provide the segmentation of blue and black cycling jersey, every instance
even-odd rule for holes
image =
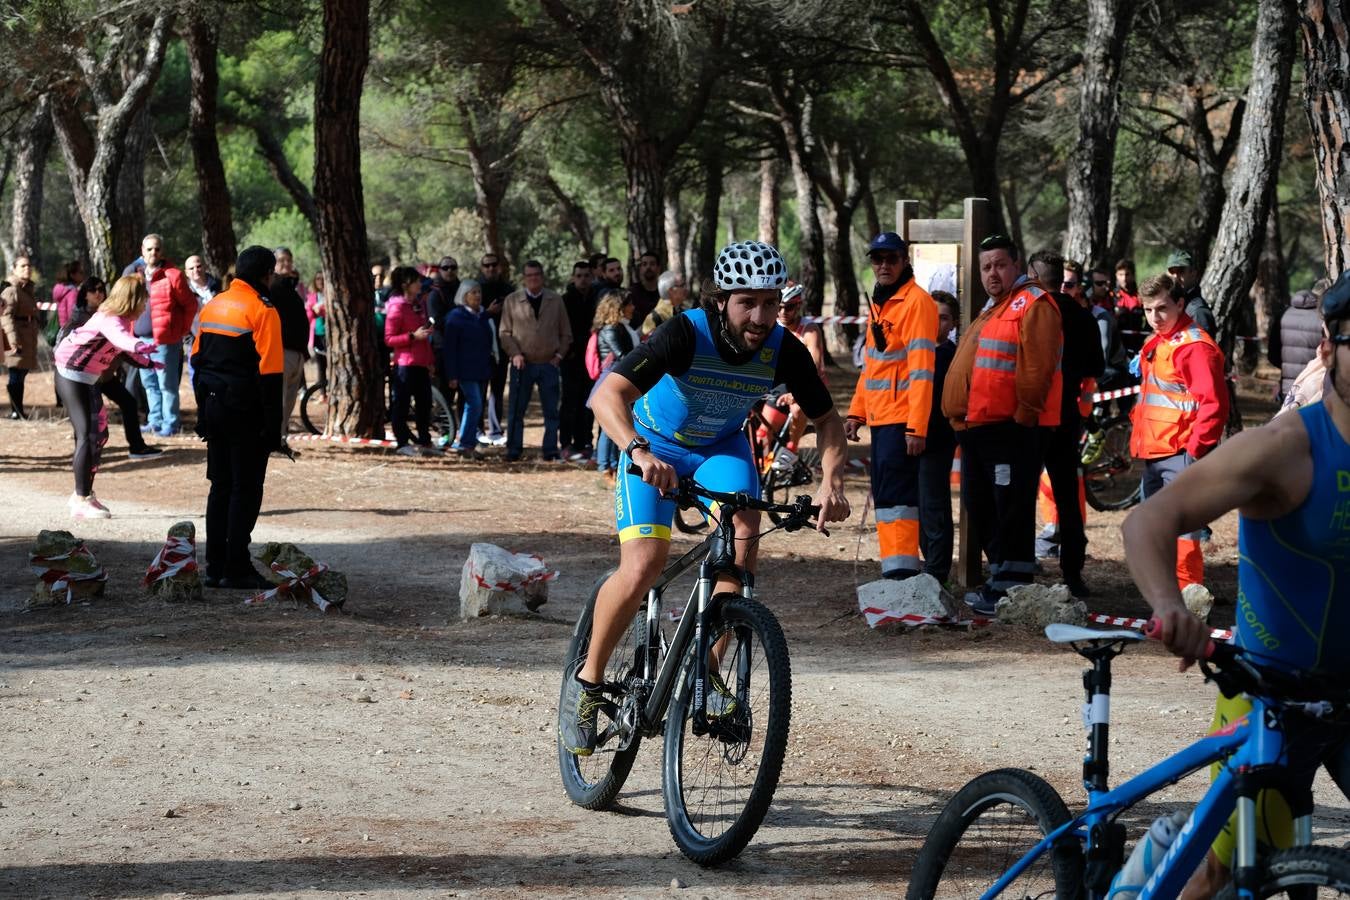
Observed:
[[[1350,674],[1350,654],[1343,652],[1350,629],[1350,445],[1342,438],[1324,405],[1319,402],[1299,410],[1309,441],[1313,462],[1313,479],[1307,498],[1292,512],[1272,520],[1239,519],[1239,550],[1240,554],[1236,640],[1240,646],[1285,668],[1329,674]]]

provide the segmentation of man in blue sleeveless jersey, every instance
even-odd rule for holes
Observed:
[[[822,484],[813,501],[821,507],[818,526],[847,518],[850,509],[842,487],[847,453],[843,426],[809,351],[777,322],[781,290],[787,282],[787,268],[775,247],[754,241],[728,245],[719,255],[712,275],[716,290],[704,290],[703,308],[680,314],[660,326],[645,343],[623,358],[597,390],[591,406],[602,428],[623,450],[614,502],[620,543],[620,566],[598,592],[588,655],[563,697],[562,740],[571,752],[587,756],[595,749],[601,684],[608,659],[643,597],[665,567],[675,506],[660,493],[676,489],[680,477],[692,474],[708,489],[759,495],[758,474],[741,426],[754,402],[776,385],[784,383],[816,427],[823,468]],[[760,513],[745,510],[735,515],[737,564],[754,571]],[[740,583],[723,575],[718,582],[718,591],[739,591]],[[641,478],[627,472],[630,461],[642,469]]]
[[[1205,652],[1210,628],[1183,607],[1175,576],[1175,535],[1192,531],[1233,509],[1239,510],[1239,568],[1236,643],[1271,666],[1300,672],[1343,677],[1350,675],[1350,539],[1350,276],[1347,272],[1324,294],[1322,308],[1326,331],[1318,350],[1331,382],[1321,401],[1232,438],[1134,511],[1123,525],[1126,555],[1134,579],[1160,622],[1162,642],[1188,666]],[[1210,897],[1229,879],[1232,833],[1227,828],[1182,897]],[[1244,700],[1221,700],[1215,719],[1221,724],[1243,715]],[[1261,830],[1278,844],[1287,830],[1288,813],[1285,807],[1283,828],[1266,821]]]

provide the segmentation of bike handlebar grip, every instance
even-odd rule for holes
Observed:
[[[1204,659],[1211,660],[1218,656],[1225,659],[1231,657],[1231,653],[1225,652],[1231,649],[1228,644],[1220,644],[1211,639],[1207,644]],[[1148,620],[1143,629],[1143,633],[1151,640],[1161,640],[1161,621],[1155,616]]]
[[[634,475],[640,477],[643,475],[642,469],[634,463],[630,462],[626,470],[628,474]]]

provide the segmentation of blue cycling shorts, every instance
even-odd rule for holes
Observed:
[[[760,483],[750,446],[743,432],[738,431],[710,445],[693,448],[676,444],[637,425],[638,433],[650,441],[652,454],[674,467],[679,477],[694,475],[702,487],[721,492],[744,492],[755,498],[760,498]],[[676,505],[673,500],[663,499],[658,490],[627,471],[630,461],[627,452],[620,454],[614,501],[617,529],[620,543],[635,539],[648,538],[669,541]]]

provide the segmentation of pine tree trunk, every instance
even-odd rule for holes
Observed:
[[[1112,208],[1108,229],[1109,238],[1103,261],[1113,269],[1117,261],[1130,257],[1133,238],[1133,223],[1134,209],[1116,204]]]
[[[761,161],[759,174],[760,180],[758,211],[758,240],[777,246],[779,238],[779,161],[773,157]]]
[[[323,43],[315,93],[314,122],[315,134],[314,197],[319,226],[320,248],[328,287],[329,333],[329,431],[338,434],[357,436],[382,436],[384,419],[383,372],[376,338],[360,162],[360,101],[365,73],[369,63],[370,11],[368,0],[323,0]]]
[[[1272,197],[1263,246],[1257,267],[1255,281],[1252,289],[1255,319],[1255,334],[1262,342],[1245,342],[1241,350],[1245,371],[1252,371],[1256,366],[1261,348],[1269,338],[1271,322],[1277,320],[1289,304],[1289,281],[1284,257],[1280,226],[1278,198]]]
[[[626,234],[629,248],[629,265],[630,277],[635,279],[638,259],[644,251],[662,255],[665,249],[664,232],[664,185],[667,177],[659,142],[646,137],[624,138],[620,147],[627,178]]]
[[[1068,229],[1064,253],[1066,257],[1080,261],[1089,266],[1107,266],[1108,232],[1119,116],[1120,78],[1126,38],[1134,15],[1135,0],[1088,0],[1086,41],[1079,97],[1078,142],[1070,158],[1067,175]]]
[[[834,315],[857,315],[859,308],[859,290],[851,247],[851,225],[855,210],[848,204],[841,206],[836,206],[832,209],[830,234],[828,242],[829,263],[835,290]]]
[[[13,171],[14,185],[12,208],[12,245],[8,262],[12,265],[14,257],[21,256],[33,257],[40,252],[40,227],[44,188],[44,172],[54,136],[49,97],[45,95],[38,100],[28,124],[19,135],[19,145]]]
[[[1237,156],[1217,238],[1202,283],[1202,291],[1213,307],[1220,332],[1218,337],[1226,353],[1231,357],[1234,338],[1243,319],[1242,308],[1251,306],[1250,290],[1262,248],[1283,147],[1283,127],[1294,55],[1295,15],[1291,0],[1261,0],[1252,54],[1251,80]]]
[[[498,256],[503,264],[503,273],[509,268],[509,261],[504,252],[500,226],[500,212],[502,203],[510,184],[510,166],[493,165],[501,161],[489,149],[490,141],[486,142],[476,129],[476,117],[468,99],[462,99],[459,104],[462,122],[466,131],[468,152],[475,193],[475,207],[482,230],[484,253]]]
[[[295,174],[280,142],[268,124],[263,122],[252,122],[248,125],[253,132],[258,146],[258,152],[263,158],[273,176],[287,193],[301,213],[309,223],[317,243],[319,239],[318,213],[312,191]]]
[[[1304,101],[1313,139],[1324,246],[1326,271],[1333,280],[1350,267],[1350,97],[1347,93],[1347,72],[1350,68],[1350,12],[1343,3],[1320,0],[1303,0],[1301,19],[1305,73]]]
[[[774,91],[780,126],[787,148],[794,186],[799,235],[799,256],[797,280],[804,288],[804,306],[809,315],[819,315],[823,309],[825,268],[824,236],[819,215],[819,195],[808,167],[814,138],[811,128],[811,101],[808,96],[800,106],[794,106],[788,93],[777,85]]]
[[[189,134],[198,186],[198,198],[202,236],[202,255],[208,271],[223,274],[238,256],[232,220],[232,208],[217,137],[218,41],[215,27],[200,18],[194,18],[188,25],[185,34],[191,81],[191,99],[189,111]]]
[[[597,252],[594,233],[589,217],[584,208],[560,186],[550,173],[545,172],[542,177],[542,185],[554,198],[558,204],[565,225],[575,238],[583,253],[588,256]]]
[[[664,203],[664,222],[667,269],[683,275],[683,236],[680,218],[680,197],[678,191],[671,189],[667,191]]]
[[[151,136],[151,121],[147,102],[143,104],[133,118],[124,145],[123,160],[118,169],[115,191],[115,207],[112,212],[114,253],[118,264],[124,265],[139,257],[143,237],[150,230],[147,226],[144,173]],[[166,247],[165,251],[180,265],[187,254],[182,248]]]
[[[703,156],[704,184],[703,199],[699,216],[699,229],[694,270],[694,276],[701,292],[703,279],[711,279],[718,249],[717,242],[723,184],[722,162],[720,154],[715,147]]]

